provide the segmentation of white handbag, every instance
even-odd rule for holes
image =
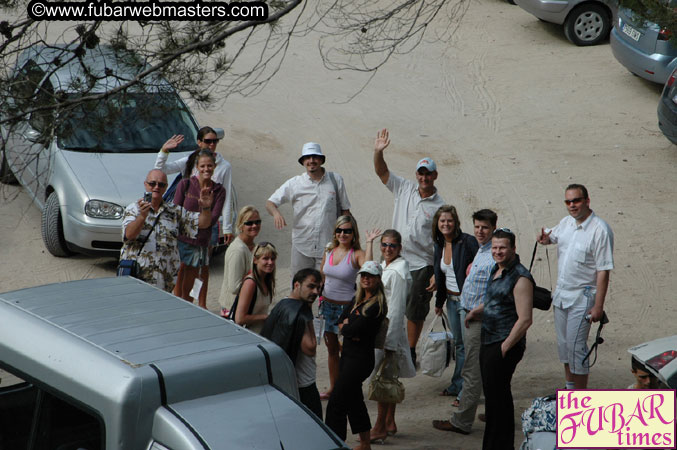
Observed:
[[[424,336],[420,367],[423,374],[434,377],[440,377],[452,359],[454,350],[454,342],[453,335],[449,330],[447,324],[447,319],[443,313],[434,318],[427,332]],[[434,331],[436,324],[441,321],[443,330],[439,331]]]

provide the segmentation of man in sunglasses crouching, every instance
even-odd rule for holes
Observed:
[[[144,183],[146,194],[144,198],[127,206],[123,215],[122,233],[123,243],[120,260],[135,260],[138,264],[138,278],[168,292],[173,290],[180,263],[178,255],[177,236],[182,235],[197,238],[198,228],[209,228],[211,224],[211,207],[213,200],[213,194],[209,188],[202,189],[198,202],[201,209],[200,213],[190,212],[175,204],[163,202],[163,195],[167,188],[167,175],[159,169],[153,169],[148,174]],[[150,193],[150,202],[146,201]]]
[[[591,323],[600,321],[604,312],[604,304],[609,282],[609,275],[614,266],[613,261],[613,232],[606,222],[594,214],[590,207],[590,200],[587,189],[582,184],[570,184],[565,191],[565,202],[569,215],[551,230],[542,229],[537,239],[541,245],[558,244],[558,271],[557,284],[553,297],[553,305],[559,357],[564,366],[567,389],[587,389],[589,366],[584,360],[588,351],[587,342]]]

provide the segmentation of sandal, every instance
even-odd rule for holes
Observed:
[[[460,406],[460,402],[458,398],[456,399],[452,402],[452,407],[454,407],[458,408]]]
[[[449,392],[446,388],[438,395],[446,397],[449,396],[457,396],[458,394],[459,393],[455,393]]]
[[[324,392],[320,394],[320,400],[328,400],[330,397],[331,393],[329,392]]]

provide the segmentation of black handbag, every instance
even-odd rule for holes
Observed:
[[[549,310],[552,303],[552,296],[551,292],[552,288],[552,283],[550,271],[549,253],[546,247],[546,256],[548,263],[548,271],[550,278],[550,283],[551,289],[549,290],[545,288],[534,285],[533,303],[533,307],[545,311]],[[529,272],[531,272],[535,258],[538,242],[536,242],[533,250],[531,262],[529,268]]]
[[[130,276],[135,278],[139,278],[140,272],[140,266],[136,260],[137,259],[120,259],[117,269],[117,276]],[[150,231],[141,244],[136,256],[138,256],[148,240],[158,222],[160,217],[164,211],[163,209],[157,216]]]

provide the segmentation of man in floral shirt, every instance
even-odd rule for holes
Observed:
[[[149,172],[144,183],[146,191],[152,193],[151,202],[146,202],[141,199],[126,207],[123,219],[122,231],[123,245],[120,259],[135,259],[140,267],[139,279],[171,293],[174,286],[180,263],[177,245],[177,237],[182,234],[193,238],[197,236],[198,228],[209,228],[211,224],[211,206],[213,199],[213,194],[207,187],[201,191],[199,201],[201,212],[190,212],[178,205],[165,203],[162,197],[168,185],[166,174],[160,170],[154,169]]]

